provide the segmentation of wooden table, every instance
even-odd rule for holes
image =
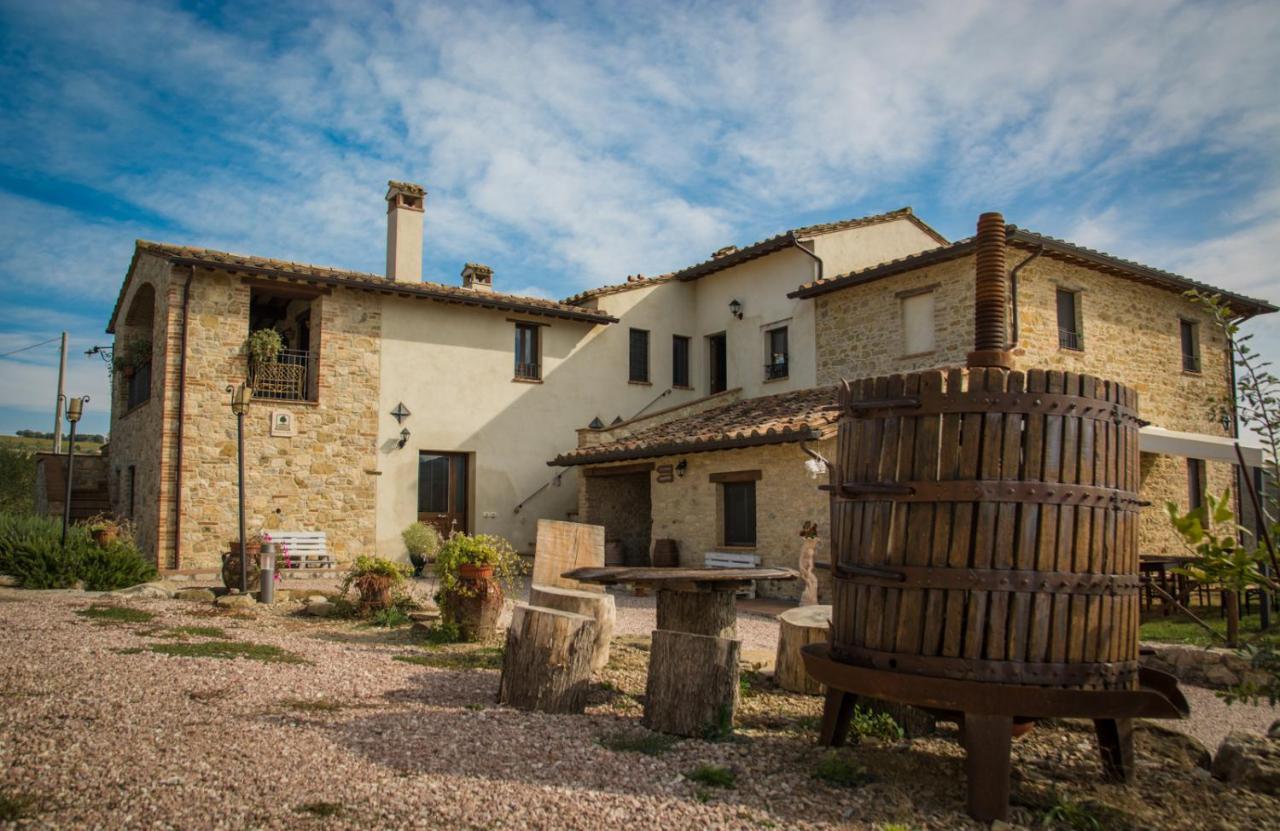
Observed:
[[[739,693],[738,664],[741,642],[736,639],[736,592],[755,580],[794,580],[800,575],[794,570],[782,568],[708,569],[615,567],[582,567],[563,573],[565,578],[604,585],[630,584],[657,590],[657,626],[652,636],[646,692],[644,723],[654,730],[686,736],[707,736],[730,731]]]

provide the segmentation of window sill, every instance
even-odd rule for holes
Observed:
[[[514,377],[511,379],[513,383],[538,384],[542,384],[543,380],[539,378],[538,379],[530,378]]]
[[[123,419],[142,409],[151,402],[150,397],[144,401],[135,405],[124,412],[120,418]]]
[[[1081,354],[1085,351],[1084,347],[1075,347],[1065,346],[1060,344],[1058,348],[1060,352],[1066,352],[1081,353]]]
[[[763,379],[763,383],[767,384],[785,381],[791,380],[790,379],[789,375],[781,376]]]
[[[273,406],[293,406],[316,407],[320,406],[319,401],[286,399],[254,398],[250,401],[251,405]]]
[[[912,353],[907,353],[900,356],[901,360],[915,359],[935,355],[937,351],[935,347],[935,349]]]
[[[632,385],[645,386],[653,386],[652,381],[644,381],[629,379],[628,383]]]
[[[678,390],[693,390],[694,388],[690,385],[679,385],[673,384],[671,389]]]
[[[1203,377],[1203,372],[1200,370],[1189,370],[1184,368],[1180,373],[1184,376],[1188,376],[1198,378]]]
[[[716,550],[732,553],[748,553],[758,551],[758,545],[731,545],[723,544],[716,547]]]

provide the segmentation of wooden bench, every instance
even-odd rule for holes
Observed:
[[[287,546],[288,565],[285,564],[285,556],[278,554],[277,569],[279,573],[316,570],[332,571],[336,569],[336,560],[327,552],[325,532],[279,531],[268,532],[272,542],[282,546]]]

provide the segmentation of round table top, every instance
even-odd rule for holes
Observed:
[[[738,568],[666,568],[609,566],[579,568],[566,572],[561,576],[583,582],[607,585],[622,583],[635,583],[652,584],[660,588],[665,584],[740,583],[755,580],[792,580],[798,578],[798,573],[790,569],[774,567]]]

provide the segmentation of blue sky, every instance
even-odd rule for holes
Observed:
[[[0,0],[0,353],[70,331],[69,391],[93,396],[83,428],[104,431],[108,397],[105,365],[81,352],[108,339],[103,330],[137,237],[376,271],[384,267],[384,181],[397,177],[426,184],[426,278],[454,283],[465,260],[493,265],[498,289],[558,297],[635,273],[656,274],[798,225],[907,206],[951,238],[968,236],[980,211],[1001,210],[1011,222],[1256,296],[1280,301],[1280,8],[1273,3],[1132,2],[634,3],[119,2]],[[51,428],[57,350],[52,345],[0,359],[0,432]],[[1280,354],[1280,321],[1253,324],[1267,353]]]

